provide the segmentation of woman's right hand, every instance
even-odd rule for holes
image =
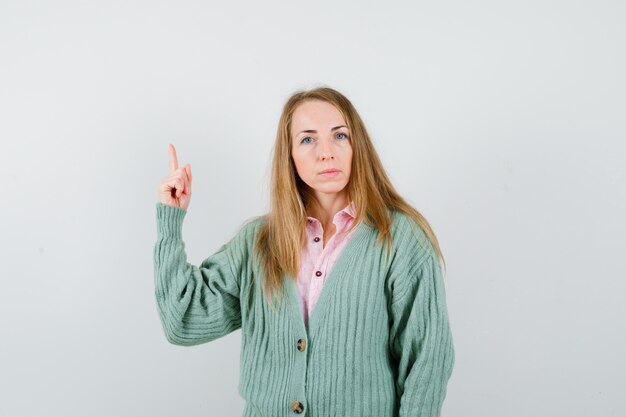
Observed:
[[[169,162],[169,175],[162,179],[159,184],[157,194],[159,202],[169,205],[181,208],[186,210],[189,206],[191,195],[192,177],[190,165],[188,164],[181,168],[178,167],[176,151],[173,145],[169,144],[170,161]]]

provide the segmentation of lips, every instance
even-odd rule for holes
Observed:
[[[325,170],[319,173],[320,174],[331,173],[335,172],[339,172],[339,170],[337,169],[327,169],[329,170]]]

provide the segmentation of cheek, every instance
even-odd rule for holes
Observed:
[[[295,168],[298,173],[302,173],[302,170],[306,168],[305,162],[304,158],[296,153],[292,153],[292,158]]]
[[[352,159],[353,155],[351,147],[348,151],[347,149],[345,160],[345,163],[347,167],[349,170],[352,164]]]

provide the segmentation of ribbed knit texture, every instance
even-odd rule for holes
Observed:
[[[157,207],[157,240],[154,247],[155,292],[158,310],[166,338],[171,343],[188,346],[209,342],[241,328],[242,336],[239,393],[246,401],[243,417],[273,417],[303,415],[318,417],[384,417],[398,416],[439,417],[454,364],[454,348],[448,317],[444,284],[436,254],[422,229],[404,214],[393,212],[393,241],[393,254],[386,260],[382,248],[376,240],[378,231],[362,221],[328,276],[307,327],[303,320],[294,277],[286,277],[286,298],[275,314],[263,301],[259,260],[253,257],[253,247],[262,219],[256,219],[244,225],[233,238],[197,266],[188,263],[181,233],[185,210],[158,202]],[[299,414],[291,410],[294,401],[299,401],[304,409]],[[304,350],[297,349],[300,339],[306,342]]]

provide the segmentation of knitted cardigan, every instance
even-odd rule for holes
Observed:
[[[154,271],[156,304],[166,339],[172,344],[188,346],[209,342],[241,328],[240,375],[238,390],[245,402],[243,417],[276,417],[302,415],[317,417],[339,416],[346,417],[439,416],[455,360],[453,342],[448,316],[444,284],[438,259],[431,243],[419,225],[403,213],[391,211],[393,246],[391,256],[387,257],[377,238],[378,230],[364,222],[360,223],[328,276],[308,325],[304,324],[294,277],[285,277],[285,299],[275,313],[265,303],[260,282],[263,278],[259,260],[253,256],[253,246],[263,219],[259,217],[243,225],[236,235],[198,266],[188,263],[181,231],[186,210],[157,202],[157,238],[154,247]]]

